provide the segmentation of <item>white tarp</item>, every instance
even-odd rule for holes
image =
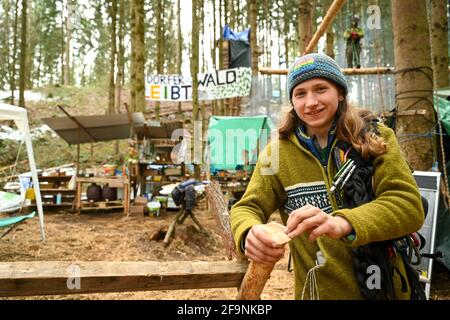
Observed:
[[[0,212],[12,212],[17,210],[20,209],[23,200],[22,196],[19,195],[15,193],[6,192],[0,191]]]
[[[28,157],[36,199],[38,213],[39,217],[41,234],[42,240],[45,241],[44,221],[43,212],[42,202],[37,173],[33,150],[28,121],[28,118],[26,109],[8,104],[0,103],[0,120],[13,120],[18,128],[23,134],[26,145]]]

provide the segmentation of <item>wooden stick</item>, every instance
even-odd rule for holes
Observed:
[[[270,276],[275,264],[271,265],[251,261],[241,285],[237,297],[238,300],[259,300],[265,285]],[[285,227],[275,222],[271,222],[271,223],[264,225],[264,230],[272,239],[276,243],[280,246],[283,246],[291,240],[284,232]]]
[[[303,54],[312,53],[322,35],[325,33],[329,26],[333,21],[337,13],[345,3],[345,0],[334,0],[334,1],[327,12],[324,18],[313,37],[312,38],[306,48],[304,53]]]
[[[220,288],[238,287],[241,283],[249,262],[238,261],[196,262],[184,261],[162,262],[97,262],[39,261],[37,262],[0,262],[0,297],[44,295],[73,294],[109,292],[121,292],[163,290]]]
[[[16,164],[9,165],[4,167],[0,168],[0,172],[2,172],[12,168],[18,165],[19,164],[24,164],[28,162],[28,160],[24,160],[20,161]]]

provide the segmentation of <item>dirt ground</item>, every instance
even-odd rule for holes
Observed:
[[[47,239],[46,243],[40,242],[39,221],[37,217],[22,224],[0,241],[0,261],[153,261],[214,261],[227,260],[225,251],[214,216],[200,205],[195,214],[203,226],[209,231],[207,235],[196,230],[190,217],[181,225],[177,225],[175,236],[168,247],[164,246],[163,240],[152,240],[151,237],[159,230],[166,230],[176,215],[176,211],[168,211],[157,217],[138,215],[125,216],[119,211],[112,212],[102,211],[85,213],[78,215],[67,212],[54,213],[48,212],[45,216],[45,227]],[[235,299],[237,291],[234,287],[227,289],[207,289],[112,293],[26,297],[21,299],[106,299],[117,300],[121,299],[184,300],[197,299],[202,300]],[[265,300],[293,300],[293,274],[287,271],[288,257],[288,249],[284,257],[279,261],[266,285],[261,298]],[[450,272],[439,263],[435,263],[430,298],[437,300],[450,300]],[[273,220],[280,220],[276,215]]]
[[[168,211],[157,217],[134,215],[127,217],[120,211],[111,212],[105,211],[89,212],[76,215],[68,212],[56,213],[49,212],[45,214],[45,227],[47,240],[44,244],[40,240],[39,221],[37,217],[22,224],[0,241],[0,261],[158,261],[227,261],[226,252],[215,219],[209,211],[203,209],[201,204],[194,212],[199,221],[208,231],[207,235],[195,229],[193,221],[189,218],[177,225],[175,235],[168,247],[164,245],[163,240],[152,240],[151,237],[159,230],[166,230],[175,217],[177,211]],[[236,299],[237,288],[218,289],[172,290],[140,292],[111,293],[26,297],[32,299],[145,299],[182,300],[197,299],[201,300]],[[285,258],[277,264],[262,294],[262,299],[286,300],[293,299],[293,275],[287,271],[288,249]]]

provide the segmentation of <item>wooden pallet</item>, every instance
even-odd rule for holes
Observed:
[[[92,209],[90,210],[109,209],[114,209],[123,208],[123,201],[121,200],[116,200],[114,201],[108,201],[88,202],[82,202],[82,207],[80,207],[84,210],[87,210]]]

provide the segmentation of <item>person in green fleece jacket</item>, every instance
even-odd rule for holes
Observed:
[[[363,112],[351,106],[347,101],[348,86],[341,69],[333,59],[325,55],[313,53],[297,58],[289,70],[287,82],[289,97],[292,107],[279,127],[279,139],[273,139],[261,154],[244,196],[231,208],[231,226],[238,252],[253,261],[273,265],[284,256],[284,248],[277,247],[264,232],[260,225],[267,223],[272,213],[279,210],[287,234],[292,240],[289,244],[294,266],[296,299],[364,299],[353,268],[352,249],[370,243],[393,239],[412,233],[420,229],[424,221],[424,214],[420,194],[410,168],[402,154],[394,133],[390,128],[380,124],[376,132],[368,129],[367,112]],[[374,171],[372,178],[374,199],[352,209],[344,208],[337,194],[330,191],[339,161],[345,161],[346,154],[342,155],[342,151],[333,152],[340,140],[359,153],[364,160],[372,159]],[[395,299],[409,299],[410,287],[402,291],[402,277],[394,272]],[[405,277],[405,269],[400,256],[392,256],[392,262]]]

